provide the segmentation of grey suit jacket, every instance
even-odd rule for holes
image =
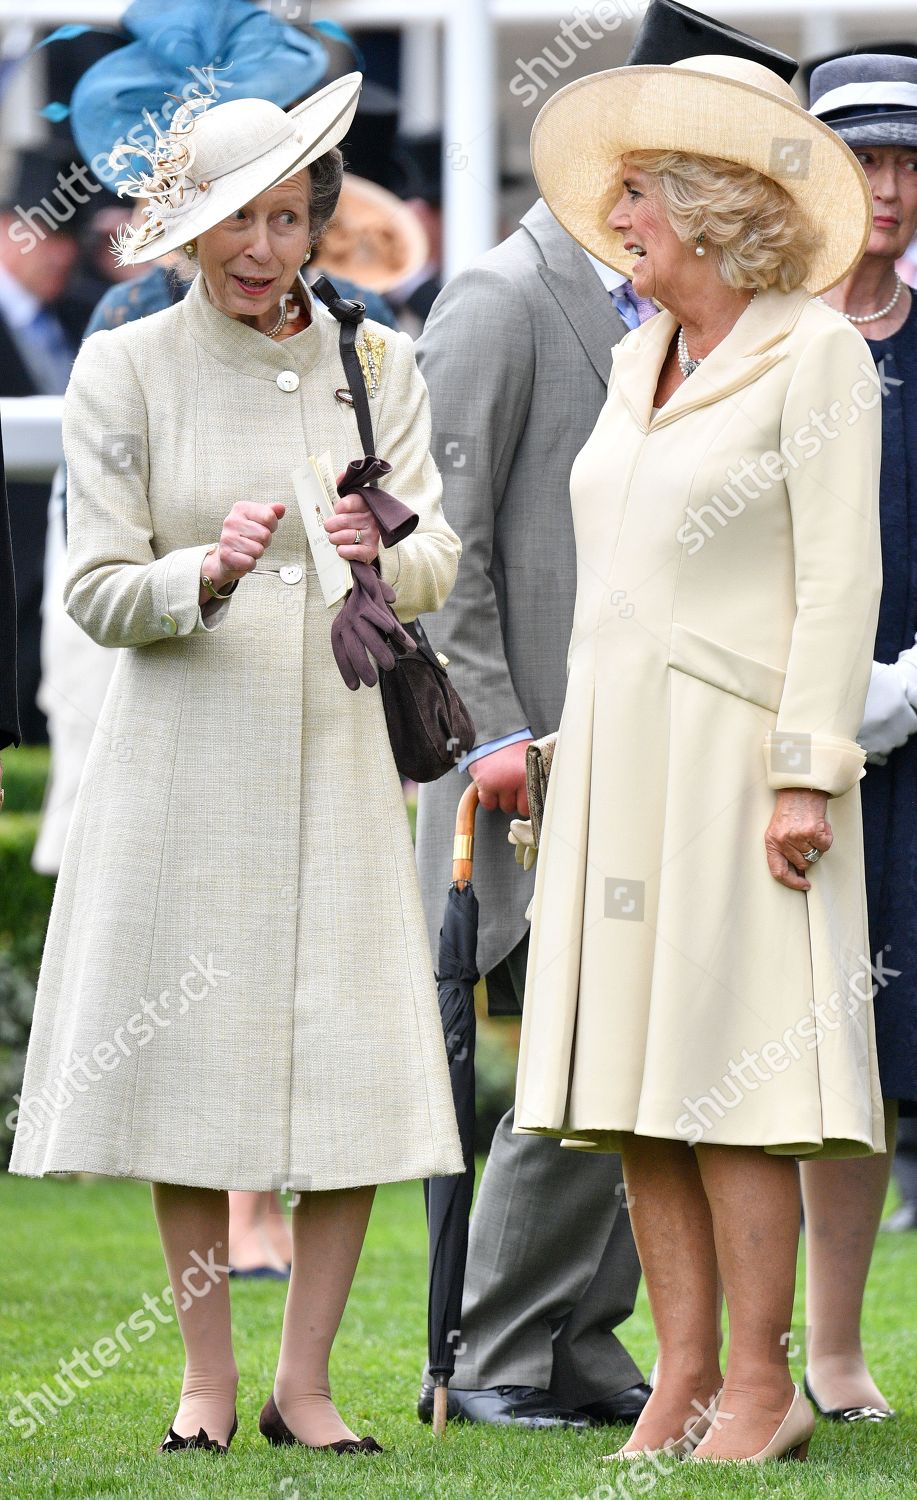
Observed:
[[[612,345],[628,331],[586,255],[539,200],[522,220],[520,229],[448,284],[435,303],[416,351],[432,401],[434,454],[444,479],[443,512],[464,543],[456,588],[440,613],[423,621],[433,643],[450,659],[449,673],[472,712],[480,744],[529,726],[537,738],[556,729],[562,712],[576,582],[569,484],[572,463],[596,424],[610,378]],[[480,905],[478,968],[485,975],[520,941],[527,929],[524,913],[533,892],[534,873],[523,874],[507,841],[509,817],[481,810],[478,816],[473,881]],[[451,874],[452,838],[457,804],[469,778],[451,773],[420,790],[417,841],[421,886],[434,956]]]

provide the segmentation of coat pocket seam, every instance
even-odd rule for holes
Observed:
[[[722,643],[702,635],[674,622],[671,628],[668,662],[670,668],[696,678],[718,689],[775,713],[779,711],[786,673],[781,669],[745,655]]]

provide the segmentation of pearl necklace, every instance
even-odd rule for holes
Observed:
[[[690,375],[694,373],[703,361],[704,357],[693,359],[689,356],[683,327],[679,327],[677,343],[677,356],[680,369],[684,379],[688,379]],[[748,307],[754,301],[758,293],[757,288],[749,302]]]
[[[698,369],[704,358],[692,359],[688,354],[685,336],[683,327],[679,327],[677,344],[677,358],[683,378],[686,379]]]
[[[290,294],[286,294],[281,298],[280,307],[280,314],[278,320],[271,329],[266,331],[266,336],[270,338],[275,338],[283,329],[287,321],[287,296]]]
[[[890,314],[896,306],[900,298],[904,284],[901,277],[895,272],[895,279],[896,285],[894,295],[886,306],[880,310],[868,315],[853,315],[846,312],[842,313],[846,320],[856,325],[866,324],[881,320]],[[819,297],[820,302],[825,298]]]

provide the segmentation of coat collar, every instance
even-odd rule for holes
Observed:
[[[331,340],[336,339],[338,325],[328,312],[312,297],[303,281],[301,291],[311,302],[312,320],[308,328],[284,340],[274,341],[250,326],[223,313],[211,303],[202,276],[199,272],[181,306],[183,314],[197,343],[218,360],[243,374],[259,379],[275,381],[281,372],[293,370],[302,375],[315,368]]]
[[[539,200],[520,222],[537,244],[544,259],[538,264],[538,272],[572,327],[603,384],[607,386],[612,370],[612,346],[627,333],[626,326],[615,310],[611,298],[579,245],[556,220],[543,200]]]
[[[640,426],[646,431],[662,427],[693,411],[716,402],[747,386],[786,356],[785,342],[811,298],[805,290],[784,294],[773,288],[758,294],[726,337],[669,400],[655,418],[651,414],[658,377],[679,324],[671,313],[664,310],[634,331],[613,350],[615,389]]]

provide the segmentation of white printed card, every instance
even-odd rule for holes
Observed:
[[[309,542],[326,605],[330,607],[344,597],[353,585],[350,564],[340,557],[323,524],[334,512],[337,490],[330,455],[326,453],[317,457],[310,455],[307,465],[293,472],[292,479],[297,500]]]

